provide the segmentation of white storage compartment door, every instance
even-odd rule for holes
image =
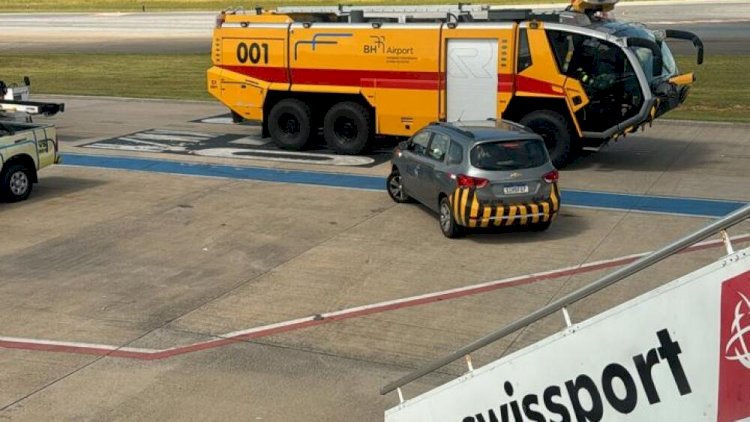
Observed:
[[[459,121],[484,120],[497,117],[498,62],[497,57],[498,47],[497,39],[447,39],[446,67],[447,81],[447,121]]]

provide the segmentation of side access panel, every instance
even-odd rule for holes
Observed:
[[[468,121],[485,120],[497,117],[498,62],[497,58],[498,44],[497,39],[448,39],[447,43],[446,84],[447,121]]]
[[[215,29],[212,59],[214,66],[208,72],[208,86],[209,92],[234,111],[249,120],[263,120],[263,103],[269,90],[289,90],[288,51],[287,43],[289,24],[251,24],[245,27]]]

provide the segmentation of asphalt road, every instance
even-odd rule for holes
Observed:
[[[0,42],[0,52],[102,52],[125,53],[205,53],[210,50],[211,32],[216,14],[212,12],[172,12],[168,13],[92,13],[0,14],[0,28],[6,29]],[[677,28],[694,32],[704,40],[707,51],[713,54],[750,54],[750,2],[729,0],[720,2],[707,1],[671,3],[657,1],[645,3],[633,2],[619,5],[616,14],[618,18],[642,22],[656,28]],[[688,43],[674,42],[677,54],[691,54],[694,48]]]
[[[749,126],[656,120],[655,125],[581,159],[562,172],[560,184],[567,193],[629,194],[636,201],[622,209],[574,207],[572,194],[563,194],[563,210],[549,230],[541,234],[521,231],[479,232],[454,241],[442,237],[436,216],[415,204],[394,204],[382,189],[389,165],[339,167],[224,156],[90,148],[120,137],[156,142],[169,133],[182,144],[198,138],[259,135],[259,128],[202,121],[225,111],[219,103],[68,97],[53,97],[67,105],[65,113],[37,121],[56,123],[66,164],[45,168],[28,202],[0,205],[0,387],[0,421],[97,420],[346,421],[383,422],[383,411],[399,402],[396,394],[378,395],[381,386],[606,274],[637,254],[653,250],[711,222],[710,218],[684,215],[696,198],[713,201],[748,201],[750,188],[744,177],[750,162]],[[683,253],[569,307],[569,314],[576,323],[721,257],[724,247],[717,241],[713,247]],[[476,368],[557,332],[566,326],[559,313],[471,355]],[[465,373],[465,364],[458,362],[403,389],[407,399]],[[305,183],[288,177],[305,175],[307,181],[331,179],[380,178],[378,190]],[[644,201],[682,200],[688,207],[670,211],[637,209]],[[729,230],[738,249],[749,243],[750,221]],[[236,177],[239,170],[287,175],[287,180]],[[212,178],[188,173],[195,168],[212,169]],[[149,160],[147,167],[128,165]]]

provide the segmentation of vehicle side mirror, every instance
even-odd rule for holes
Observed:
[[[407,140],[408,141],[403,141],[399,142],[398,146],[399,148],[400,149],[404,151],[409,151],[411,148],[411,142]]]

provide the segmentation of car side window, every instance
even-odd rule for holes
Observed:
[[[461,146],[454,141],[450,141],[450,148],[448,152],[448,159],[447,164],[452,165],[461,164],[463,160],[463,150]]]
[[[435,160],[439,161],[443,161],[446,155],[450,143],[450,139],[447,135],[440,133],[435,133],[429,148],[429,157]]]
[[[411,150],[416,154],[421,155],[427,155],[428,147],[430,139],[432,134],[428,131],[423,131],[413,136],[411,140],[412,146]]]

